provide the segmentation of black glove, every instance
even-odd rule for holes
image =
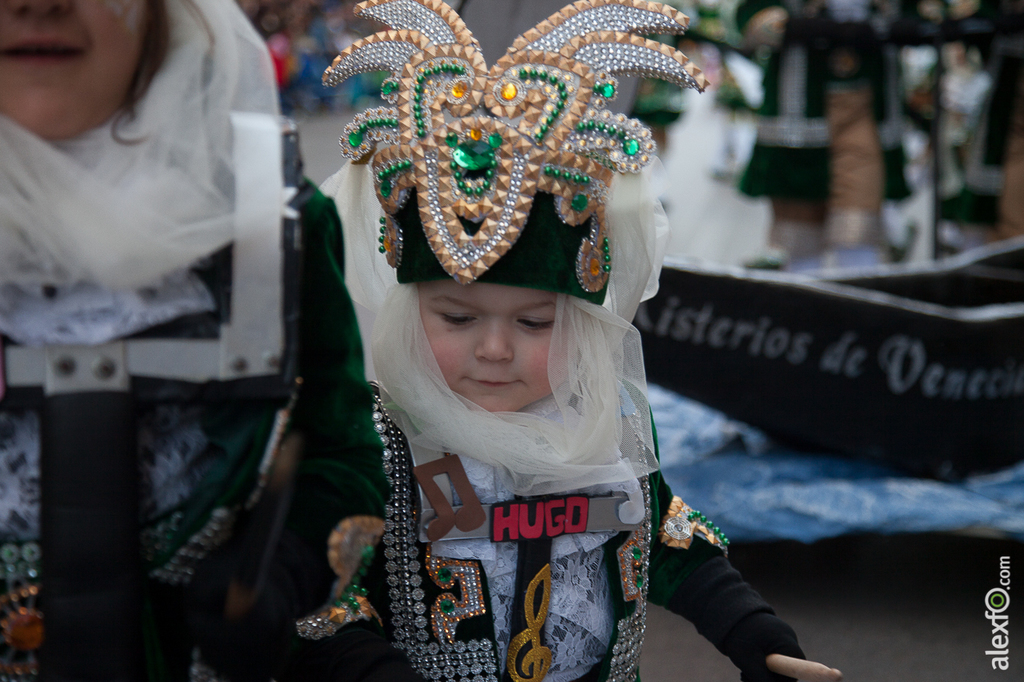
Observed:
[[[301,652],[292,657],[287,668],[275,678],[280,682],[424,682],[422,677],[414,670],[405,655],[390,644],[383,637],[358,627],[349,625],[335,636],[318,641],[306,643]]]
[[[719,648],[741,670],[741,681],[746,682],[794,682],[793,678],[779,675],[768,670],[765,658],[770,654],[776,653],[804,660],[805,656],[798,644],[796,634],[791,627],[772,613],[758,612],[749,615],[740,621],[729,633]]]
[[[790,682],[790,678],[771,673],[767,668],[765,659],[768,654],[777,653],[798,658],[805,658],[790,627],[775,615],[768,603],[746,582],[725,557],[718,556],[708,560],[699,566],[681,585],[667,604],[668,609],[690,620],[699,632],[740,668],[743,682]]]
[[[186,619],[204,663],[232,682],[267,682],[284,662],[297,619],[321,605],[328,594],[333,577],[324,551],[319,552],[285,528],[282,534],[265,583],[251,611],[241,620],[233,622],[224,619],[224,608],[228,585],[238,567],[242,544],[239,536],[201,561],[185,595]]]

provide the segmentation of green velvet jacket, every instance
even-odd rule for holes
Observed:
[[[286,527],[315,547],[323,547],[323,560],[326,564],[326,538],[340,519],[356,513],[382,516],[389,486],[380,465],[381,442],[372,426],[372,396],[365,382],[361,341],[353,307],[344,285],[341,223],[333,202],[317,191],[302,210],[303,241],[299,370],[303,381],[289,424],[305,435],[305,446]],[[181,614],[182,584],[174,576],[183,551],[236,514],[257,484],[257,470],[278,412],[284,405],[274,400],[212,404],[205,412],[203,427],[211,447],[217,451],[217,461],[188,501],[162,521],[166,528],[156,533],[162,549],[154,552],[151,542],[147,543],[150,574],[146,634],[150,682],[186,679],[192,651]]]
[[[393,492],[387,507],[385,534],[364,585],[389,640],[407,655],[412,664],[426,679],[451,681],[478,680],[497,682],[501,677],[505,661],[499,661],[487,579],[478,561],[464,561],[432,556],[429,543],[418,542],[418,489],[411,474],[412,460],[403,434],[388,416],[385,406],[379,403],[376,419],[385,444],[384,461]],[[614,610],[615,627],[605,656],[600,665],[600,681],[633,682],[638,679],[639,656],[643,639],[647,601],[664,606],[695,569],[705,561],[721,554],[721,550],[696,535],[688,549],[671,547],[657,538],[659,529],[674,497],[658,471],[641,480],[647,510],[645,519],[636,530],[619,532],[604,544],[604,562]],[[344,637],[348,628],[344,628],[334,637]],[[361,626],[374,627],[364,621]]]
[[[302,272],[299,371],[304,380],[291,416],[291,427],[302,431],[307,439],[286,526],[313,547],[323,547],[322,560],[326,568],[326,538],[339,519],[355,513],[382,516],[389,486],[380,465],[381,443],[372,426],[372,395],[365,382],[361,342],[353,308],[344,286],[341,224],[332,201],[316,191],[301,212],[304,238]],[[233,529],[244,520],[243,506],[258,484],[258,469],[283,401],[256,400],[205,403],[200,424],[208,443],[203,457],[213,462],[185,502],[145,525],[142,535],[146,580],[143,633],[148,677],[152,682],[188,679],[193,646],[185,626],[183,591],[201,557],[231,538]],[[3,665],[31,662],[33,653],[15,651],[0,639]],[[4,563],[16,568],[6,554],[37,546],[34,542],[4,543]],[[33,672],[15,673],[3,668],[5,680],[36,679]],[[16,590],[25,589],[24,582],[11,582],[8,572],[7,601]],[[30,585],[46,579],[29,566]]]
[[[766,70],[764,102],[757,113],[758,131],[757,140],[750,162],[740,184],[740,190],[749,195],[824,202],[829,197],[829,135],[825,112],[826,91],[833,87],[870,87],[873,92],[874,117],[877,123],[885,170],[884,196],[889,199],[900,199],[910,195],[903,173],[905,161],[902,145],[903,109],[897,49],[891,46],[875,51],[855,50],[848,48],[818,49],[812,46],[790,45],[771,53]],[[739,30],[745,32],[755,15],[770,7],[782,7],[792,16],[803,16],[807,0],[747,0],[738,7],[736,17]],[[914,12],[913,3],[903,0],[889,11],[889,18]]]

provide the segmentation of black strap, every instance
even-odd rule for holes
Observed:
[[[519,541],[515,591],[510,624],[511,633],[503,682],[541,682],[551,665],[551,651],[544,643],[543,627],[546,619],[551,595],[551,570],[550,566],[552,539],[543,535],[539,538]],[[528,505],[519,513],[526,513],[529,517],[525,520],[528,525],[543,524],[541,505]],[[535,517],[529,516],[531,509]]]
[[[142,645],[142,575],[139,527],[139,484],[134,403],[130,394],[119,392],[91,392],[46,397],[43,406],[41,440],[41,536],[43,575],[41,590],[45,622],[45,637],[40,656],[40,679],[44,682],[97,680],[134,682],[143,678]]]

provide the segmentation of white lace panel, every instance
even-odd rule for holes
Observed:
[[[148,520],[158,517],[183,503],[209,470],[215,459],[207,449],[208,441],[201,427],[202,406],[159,405],[141,417],[138,430],[141,484],[141,519]]]
[[[0,332],[21,344],[36,346],[49,344],[68,345],[91,345],[105,343],[186,315],[215,309],[213,298],[197,275],[187,270],[181,270],[169,275],[156,286],[133,291],[109,291],[98,286],[84,283],[50,288],[46,291],[24,287],[9,283],[0,284]]]
[[[141,485],[141,518],[145,521],[151,520],[169,511],[186,500],[209,469],[213,461],[207,451],[208,442],[201,428],[201,408],[172,405],[160,405],[142,414],[139,420],[138,442]],[[0,541],[39,539],[40,489],[39,416],[32,410],[0,411]]]
[[[39,420],[37,412],[29,410],[0,411],[0,539],[21,541],[38,539],[40,505]]]
[[[608,578],[603,561],[603,544],[615,534],[613,532],[558,536],[552,541],[552,595],[544,630],[546,645],[552,650],[553,660],[545,682],[568,682],[581,676],[603,659],[612,636],[614,621]],[[500,661],[503,667],[510,637],[510,622],[515,593],[515,573],[518,555],[517,544],[513,542],[493,543],[487,539],[442,540],[432,544],[434,555],[457,559],[472,559],[480,561],[487,580]],[[467,457],[461,457],[467,475],[481,501],[486,504],[513,499],[512,491],[502,484],[496,469]],[[628,487],[624,484],[589,487],[581,492],[595,494]]]

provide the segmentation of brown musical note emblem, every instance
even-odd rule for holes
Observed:
[[[465,532],[477,529],[486,522],[486,513],[474,491],[459,457],[446,454],[445,456],[415,467],[412,472],[436,514],[436,518],[430,522],[426,529],[428,540],[432,542],[441,539],[454,527]],[[462,502],[462,507],[456,513],[434,478],[441,474],[446,474]]]
[[[548,611],[550,600],[551,578],[550,564],[546,564],[529,583],[525,596],[524,612],[527,627],[509,642],[506,666],[507,672],[514,682],[541,682],[550,668],[552,660],[552,651],[542,644],[541,633]],[[537,590],[542,590],[539,605],[537,601]]]

